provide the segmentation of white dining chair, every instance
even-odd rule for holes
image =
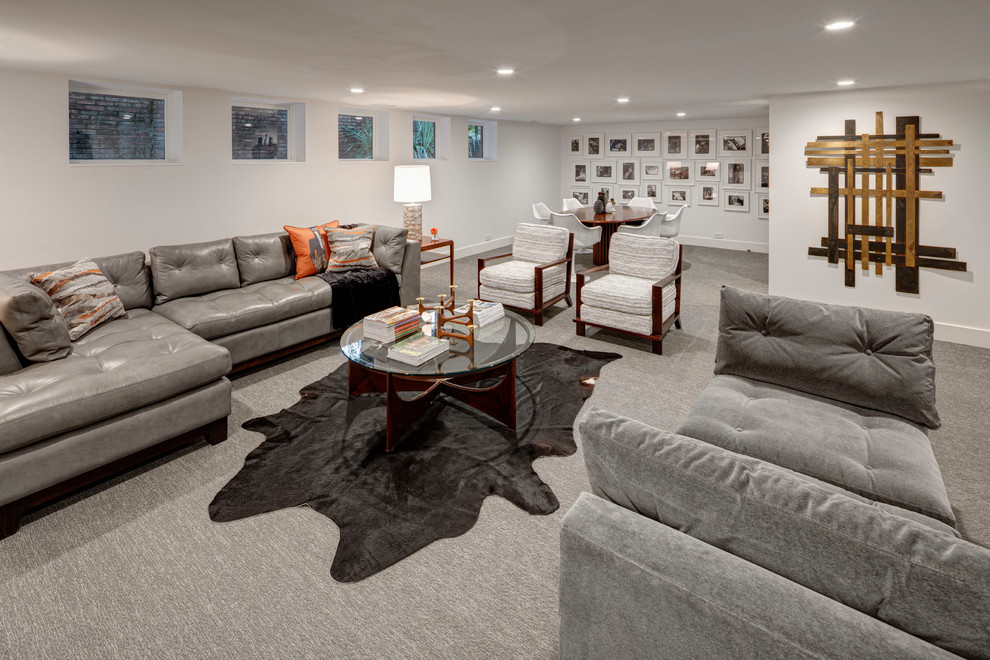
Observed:
[[[656,208],[653,199],[648,197],[641,197],[637,196],[633,197],[628,203],[624,204],[631,207],[640,208]]]
[[[591,252],[594,246],[601,240],[602,232],[602,227],[598,226],[592,227],[588,227],[581,223],[575,214],[571,213],[565,214],[551,213],[551,225],[565,228],[574,235],[574,253],[587,253]]]
[[[679,235],[679,231],[682,214],[687,205],[683,205],[672,215],[668,214],[666,218],[660,224],[658,231],[658,236],[671,238]]]
[[[575,211],[579,209],[583,208],[583,205],[575,198],[572,197],[568,198],[563,198],[563,207],[562,207],[564,211]]]
[[[645,236],[660,236],[661,227],[667,214],[664,212],[657,212],[637,226],[627,224],[617,227],[617,233],[631,234]]]
[[[543,224],[550,224],[551,210],[547,205],[541,202],[532,204],[534,218]]]

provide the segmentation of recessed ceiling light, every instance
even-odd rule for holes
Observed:
[[[856,81],[851,79],[845,79],[847,80],[843,80],[837,81],[837,85],[842,86],[847,86],[854,85]]]
[[[616,99],[618,103],[628,103],[630,99],[627,97],[620,97]]]
[[[500,112],[501,108],[497,106],[495,106],[491,108],[491,112]]]
[[[351,93],[358,94],[364,93],[365,89],[357,87],[353,87],[349,89]]]
[[[579,117],[575,117],[571,120],[574,122],[580,122],[581,120],[581,118]]]
[[[497,74],[506,76],[514,74],[514,69],[510,67],[504,67],[496,70]]]
[[[836,21],[825,26],[826,29],[831,31],[842,30],[850,28],[856,23],[850,20],[839,20],[841,21]]]
[[[686,116],[686,112],[677,112],[676,115],[678,117],[682,117]]]

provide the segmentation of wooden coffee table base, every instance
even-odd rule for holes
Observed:
[[[397,446],[402,435],[419,417],[436,396],[441,392],[476,409],[502,423],[510,430],[515,430],[516,419],[515,358],[507,362],[481,371],[454,377],[434,378],[426,376],[412,376],[383,373],[369,369],[352,361],[348,361],[348,393],[351,397],[365,393],[386,393],[386,451],[391,451]],[[467,384],[486,378],[501,376],[501,381],[489,387],[468,387]],[[401,397],[400,392],[418,391],[423,393],[411,398]]]

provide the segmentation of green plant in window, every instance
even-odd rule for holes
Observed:
[[[436,157],[435,122],[414,120],[413,123],[413,142],[414,158],[419,159],[431,159]]]
[[[484,137],[484,126],[479,124],[469,124],[468,128],[469,150],[469,158],[484,158],[484,149],[483,145]]]
[[[367,116],[345,115],[339,115],[338,130],[338,157],[342,159],[373,159],[373,117]]]

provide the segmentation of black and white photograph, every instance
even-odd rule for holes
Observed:
[[[616,160],[604,160],[590,163],[592,179],[593,182],[605,182],[614,183],[616,180]]]
[[[661,180],[663,173],[661,167],[661,161],[654,159],[641,159],[641,178],[645,180]]]
[[[696,180],[705,181],[718,182],[720,179],[720,165],[719,161],[702,161],[700,162],[696,162],[696,167],[695,176]]]
[[[691,206],[691,187],[671,186],[666,186],[666,203],[671,207],[685,205]]]
[[[720,158],[727,157],[735,157],[752,156],[753,152],[753,133],[752,129],[729,129],[729,130],[718,130],[718,155]]]
[[[719,185],[715,183],[700,183],[696,186],[697,190],[697,201],[698,205],[715,206],[719,206],[720,202],[719,193]]]
[[[586,161],[576,161],[572,163],[572,183],[586,183],[589,181],[588,174],[589,163]]]
[[[665,173],[664,180],[670,182],[683,183],[693,183],[694,179],[692,169],[692,162],[685,160],[679,161],[664,161],[664,169]]]
[[[608,185],[602,185],[598,184],[598,185],[593,186],[590,198],[593,202],[597,199],[600,192],[604,192],[607,201],[615,198],[614,186]]]
[[[639,159],[624,159],[619,161],[618,168],[619,181],[626,184],[639,184]]]
[[[756,191],[768,192],[769,188],[769,159],[754,160],[754,172],[753,189]]]
[[[585,156],[592,158],[599,158],[605,156],[604,143],[604,134],[600,133],[591,133],[584,136],[585,144]]]
[[[584,155],[583,140],[582,136],[571,136],[566,139],[568,150],[568,154],[572,156],[580,156]]]
[[[607,155],[610,156],[622,157],[629,156],[631,151],[630,144],[631,139],[629,134],[606,134]]]
[[[572,188],[570,191],[572,197],[585,207],[589,204],[590,196],[590,190],[582,188],[580,189],[576,188]]]
[[[622,202],[627,203],[639,194],[639,187],[631,187],[623,185],[618,185],[618,197],[616,198],[616,202]]]
[[[749,204],[750,192],[731,190],[723,190],[723,210],[730,211],[745,212],[749,212]]]
[[[664,131],[662,134],[662,156],[665,158],[687,158],[687,130],[680,130],[678,131]]]
[[[724,189],[750,190],[751,186],[752,168],[752,162],[748,159],[730,159],[722,162],[722,178],[721,182]]]
[[[659,198],[660,187],[661,187],[659,183],[644,183],[641,187],[641,192],[642,196],[655,199]]]
[[[688,132],[688,154],[690,158],[704,158],[711,159],[716,157],[716,133],[715,129],[695,129]]]
[[[755,194],[757,209],[757,215],[758,219],[769,219],[769,195],[764,193]]]
[[[647,133],[643,134],[634,134],[632,137],[632,155],[637,156],[652,156],[656,157],[660,156],[659,137],[659,133]]]
[[[770,155],[769,131],[761,128],[757,133],[759,145],[759,154],[764,155]]]

